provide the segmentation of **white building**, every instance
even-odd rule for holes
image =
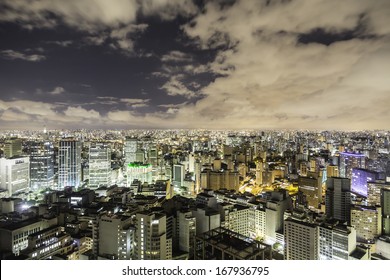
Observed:
[[[69,186],[76,187],[80,186],[81,180],[81,142],[73,139],[65,139],[60,141],[59,145],[58,160],[58,188],[62,189]]]
[[[153,212],[145,212],[136,213],[136,243],[137,241],[136,253],[137,259],[142,260],[163,260],[172,259],[172,239],[167,238],[167,218],[165,214]]]
[[[111,259],[119,259],[126,260],[130,259],[134,254],[134,228],[130,228],[131,222],[131,216],[127,216],[112,214],[107,214],[100,217],[99,222],[99,236],[102,238],[99,238],[99,256]]]
[[[100,186],[111,186],[111,149],[107,143],[92,143],[89,148],[89,186],[98,188]]]
[[[18,192],[27,191],[29,187],[30,175],[30,161],[29,157],[16,157],[12,158],[0,158],[0,188],[6,190],[8,197]]]

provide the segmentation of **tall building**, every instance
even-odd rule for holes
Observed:
[[[368,196],[368,184],[366,183],[374,181],[378,178],[378,173],[373,171],[368,170],[359,168],[353,168],[352,171],[351,187],[351,191],[358,194],[363,196],[366,197]]]
[[[331,177],[327,179],[326,202],[326,213],[327,217],[333,218],[342,222],[346,222],[350,223],[351,196],[351,179],[346,178]]]
[[[300,176],[298,180],[298,184],[299,190],[300,191],[306,196],[306,201],[308,202],[308,206],[312,207],[313,208],[319,208],[321,203],[322,203],[322,189],[323,191],[322,184],[323,178],[322,176],[322,172],[308,172],[306,177]]]
[[[29,187],[30,173],[30,161],[29,157],[13,157],[11,158],[0,158],[0,188],[7,191],[7,195],[10,196],[16,193],[23,191],[27,191]]]
[[[352,179],[352,169],[355,168],[365,168],[365,155],[361,154],[353,153],[349,153],[341,152],[339,155],[339,171],[340,177]]]
[[[110,186],[111,184],[111,151],[110,146],[106,143],[91,143],[89,149],[89,187]]]
[[[189,253],[191,258],[191,254],[193,254],[193,248],[195,240],[196,232],[196,218],[194,217],[193,216],[191,211],[177,211],[177,228],[179,244],[179,249],[184,252]]]
[[[356,248],[356,231],[353,227],[341,225],[338,225],[333,228],[332,235],[332,260],[348,260],[351,254]]]
[[[306,222],[297,220],[291,218],[287,218],[284,222],[284,231],[285,253],[285,260],[316,260],[319,258],[318,235],[318,229],[316,225],[311,223]]]
[[[163,260],[172,259],[172,239],[167,238],[167,219],[166,215],[158,212],[148,211],[136,213],[136,240],[137,244],[136,251],[136,255],[138,260]]]
[[[128,163],[136,162],[136,155],[138,147],[138,140],[135,138],[133,138],[127,137],[125,141],[124,151],[125,159],[125,164],[130,164]]]
[[[175,164],[173,167],[173,177],[172,181],[174,188],[179,188],[184,185],[184,175],[185,177],[184,170],[184,166],[180,164]]]
[[[81,142],[77,141],[78,140],[68,138],[59,141],[58,164],[58,188],[62,189],[69,186],[76,187],[80,186],[81,180]]]
[[[6,158],[10,158],[23,155],[22,154],[22,140],[18,138],[11,138],[7,140],[6,139],[4,146],[4,154]]]
[[[373,243],[376,238],[381,235],[382,225],[381,208],[374,206],[355,206],[351,208],[351,224],[356,230],[357,240],[360,242],[369,242]]]
[[[382,234],[385,235],[390,236],[390,187],[386,187],[381,189],[381,198],[382,218]]]
[[[30,160],[30,186],[34,191],[38,190],[42,190],[48,188],[54,188],[54,176],[55,178],[54,169],[54,145],[50,142],[41,143],[37,142],[32,145],[31,149]]]
[[[133,258],[135,253],[135,229],[131,225],[132,220],[131,216],[126,216],[114,214],[107,214],[101,216],[99,220],[99,236],[101,237],[99,240],[99,256],[110,259],[128,260]]]
[[[377,205],[381,205],[381,189],[384,188],[390,188],[390,184],[383,181],[376,181],[374,182],[369,182],[367,183],[368,189],[368,195],[367,200],[368,204],[373,206]]]
[[[264,162],[263,164],[262,160],[258,160],[256,163],[256,184],[260,186],[263,184],[263,177],[262,179],[264,168]]]

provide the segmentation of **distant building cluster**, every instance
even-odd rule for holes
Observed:
[[[96,259],[121,260],[260,260],[264,259],[293,260],[373,260],[390,259],[390,133],[383,131],[342,132],[276,131],[151,130],[111,131],[88,130],[67,131],[5,131],[0,136],[0,259],[58,259],[73,260]]]

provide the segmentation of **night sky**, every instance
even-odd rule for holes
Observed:
[[[224,129],[333,129],[341,130],[390,129],[390,0],[263,0],[222,1],[160,0],[72,0],[62,1],[40,0],[0,0],[0,129],[68,129],[197,128]]]

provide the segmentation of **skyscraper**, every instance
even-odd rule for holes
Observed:
[[[16,156],[20,156],[22,153],[22,140],[17,138],[11,138],[7,140],[6,139],[4,146],[4,153],[6,158],[11,158]]]
[[[360,195],[367,197],[368,195],[368,184],[366,183],[374,181],[378,178],[378,173],[373,171],[368,170],[359,168],[353,168],[352,171],[351,187],[351,191]]]
[[[50,188],[54,187],[54,147],[52,143],[48,142],[43,143],[39,142],[35,142],[32,146],[30,157],[30,186],[32,190],[36,190]]]
[[[78,187],[81,181],[81,143],[74,139],[68,138],[60,141],[59,145],[58,166],[58,188],[62,189],[68,186]]]
[[[381,199],[382,217],[382,234],[385,235],[390,236],[390,187],[385,187],[381,189]]]
[[[111,184],[111,149],[107,143],[91,143],[89,150],[89,187],[110,186]]]
[[[351,191],[350,193],[351,185],[351,180],[347,178],[331,177],[327,179],[326,202],[326,212],[327,216],[343,222],[347,222],[350,223],[351,195]]]
[[[352,179],[352,169],[355,168],[365,168],[365,155],[362,154],[350,153],[341,152],[339,156],[339,171],[340,177]]]
[[[125,159],[125,164],[136,162],[136,156],[138,145],[138,140],[135,138],[133,138],[127,137],[125,141],[124,151]]]

